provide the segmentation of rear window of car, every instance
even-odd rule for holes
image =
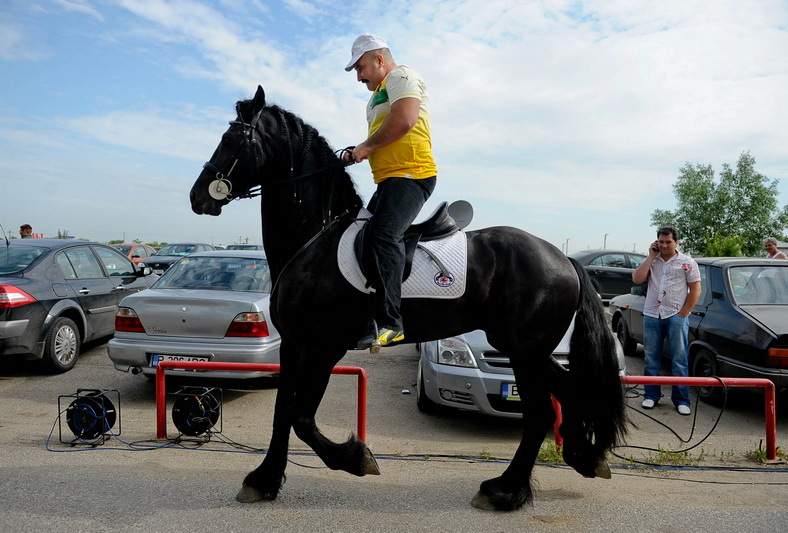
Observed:
[[[769,305],[788,305],[788,266],[767,265],[765,266],[750,266],[732,267],[728,269],[728,278],[735,302],[740,305],[754,304]]]
[[[181,244],[179,245],[168,245],[161,248],[157,254],[158,255],[164,256],[168,255],[173,256],[184,256],[193,253],[198,250],[196,245],[189,245]]]
[[[5,243],[0,243],[0,275],[11,274],[21,272],[31,265],[37,258],[47,253],[49,249],[44,247],[34,246],[6,246]]]
[[[128,255],[131,249],[131,246],[114,246],[114,248],[120,252],[125,255]]]
[[[164,275],[152,286],[157,289],[185,289],[222,290],[269,293],[271,286],[270,273],[267,261],[262,259],[246,258],[212,257],[188,257],[180,260],[166,271]]]

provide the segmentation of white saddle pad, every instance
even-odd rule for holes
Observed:
[[[464,232],[460,231],[444,239],[419,243],[438,257],[450,274],[442,277],[438,268],[427,253],[417,247],[414,256],[410,275],[402,287],[402,298],[428,298],[449,299],[458,298],[464,295],[467,275],[467,239]],[[372,293],[374,289],[366,287],[366,280],[361,271],[354,252],[354,242],[357,234],[366,222],[357,220],[343,233],[338,247],[337,258],[339,268],[346,280],[356,289],[365,293]],[[368,218],[372,215],[363,207],[355,218]]]

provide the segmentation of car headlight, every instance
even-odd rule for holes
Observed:
[[[438,341],[438,363],[447,365],[476,368],[477,364],[469,347],[466,343],[455,339],[444,339]]]

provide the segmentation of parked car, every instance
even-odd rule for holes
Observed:
[[[577,260],[586,270],[591,278],[595,288],[602,298],[606,300],[618,295],[629,293],[630,289],[634,284],[631,277],[634,270],[645,260],[646,256],[632,252],[609,250],[586,250],[573,253],[571,257]]]
[[[428,414],[447,407],[499,417],[521,418],[521,399],[514,380],[513,372],[508,355],[497,351],[488,343],[486,335],[481,329],[469,333],[436,341],[424,342],[417,345],[420,355],[416,379],[416,397],[419,410]],[[554,351],[552,357],[565,368],[569,367],[568,356],[571,335],[567,332]],[[625,374],[625,357],[620,346],[616,341],[620,373]]]
[[[173,263],[190,254],[198,252],[209,251],[216,249],[212,245],[201,243],[176,243],[163,246],[158,252],[147,260],[145,264],[153,269],[153,273],[158,274],[163,274]]]
[[[155,280],[150,271],[136,267],[123,255],[112,248],[98,243],[78,240],[62,240],[46,239],[24,240],[19,239],[0,245],[0,355],[22,354],[30,359],[40,359],[45,367],[54,372],[65,372],[76,364],[83,342],[113,334],[114,329],[114,316],[121,299],[151,285]]]
[[[231,244],[226,246],[226,250],[256,250],[261,251],[264,249],[262,245],[254,244]]]
[[[701,297],[689,316],[689,369],[692,376],[754,377],[771,379],[779,389],[788,389],[788,262],[756,258],[697,258],[701,276]],[[617,297],[610,301],[613,328],[626,352],[631,353],[638,343],[643,343],[642,313],[645,296],[645,285],[634,288],[631,294]],[[700,397],[712,401],[721,399],[721,388],[699,388]]]
[[[213,251],[197,253],[184,258],[171,267],[151,288],[122,300],[115,319],[115,336],[108,345],[108,354],[116,369],[153,377],[158,362],[168,360],[273,363],[279,363],[280,337],[270,322],[269,301],[271,286],[270,273],[264,253],[255,251]],[[200,374],[206,377],[250,378],[272,374],[268,372],[241,372],[211,371]],[[195,375],[190,371],[173,369],[172,374]]]
[[[131,261],[136,265],[143,264],[148,257],[155,254],[156,250],[152,247],[144,244],[137,243],[131,242],[133,243],[124,243],[111,245],[111,246],[126,256]]]

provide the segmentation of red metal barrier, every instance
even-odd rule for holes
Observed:
[[[264,363],[245,363],[190,361],[162,361],[157,365],[156,374],[156,439],[167,439],[166,420],[166,395],[165,370],[170,368],[197,370],[250,371],[277,372],[280,368],[280,364]],[[366,420],[367,386],[368,379],[366,371],[362,368],[349,366],[335,366],[331,373],[343,375],[358,375],[357,422],[358,439],[366,442]]]
[[[774,383],[768,379],[761,378],[697,377],[651,376],[621,376],[621,384],[662,385],[679,385],[713,387],[744,388],[764,388],[764,406],[766,437],[766,451],[767,459],[776,460],[777,437],[776,422],[776,391]],[[553,403],[556,416],[556,421],[554,427],[555,442],[559,446],[563,440],[557,430],[561,423],[561,414],[560,405],[554,398]]]

